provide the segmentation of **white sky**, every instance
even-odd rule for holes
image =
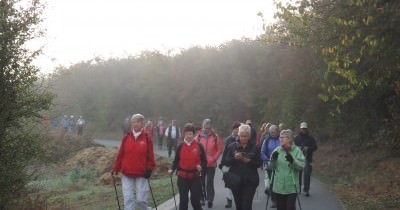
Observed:
[[[239,39],[243,37],[253,38],[262,32],[262,23],[261,18],[257,16],[257,12],[262,12],[266,21],[271,23],[275,8],[271,0],[44,0],[46,7],[43,17],[45,19],[42,27],[46,29],[46,36],[35,44],[44,46],[44,53],[36,62],[38,66],[42,68],[42,72],[50,72],[58,65],[68,66],[79,61],[86,60],[99,56],[106,59],[110,57],[126,57],[130,55],[135,55],[145,50],[157,50],[164,52],[172,49],[176,51],[194,46],[215,46],[234,39]]]

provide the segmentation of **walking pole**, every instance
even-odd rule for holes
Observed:
[[[268,210],[268,207],[270,196],[272,200],[272,196],[273,190],[272,191],[274,181],[275,171],[274,169],[272,172],[272,177],[269,190],[269,193],[267,197],[266,210]]]
[[[120,203],[119,204],[119,199],[117,191],[115,178],[114,175],[112,175],[113,183],[115,191],[117,203],[118,205],[118,209],[121,210]]]
[[[294,180],[295,180],[293,175],[295,174],[293,173],[291,173],[293,182],[295,188],[296,194],[296,196],[300,210],[302,210],[302,209],[299,196],[297,195],[299,194],[297,188],[297,187]],[[294,168],[293,171],[291,172],[294,172]]]
[[[152,189],[151,185],[150,184],[149,178],[147,178],[148,185],[150,190],[151,194],[155,207],[156,210],[158,210],[157,207],[157,206],[154,195]]]
[[[202,193],[204,203],[206,199],[206,194],[203,183],[202,172],[200,172],[200,176],[199,174],[200,178],[201,186]]]
[[[177,206],[175,197],[174,186],[172,178],[172,174],[171,173],[170,178],[172,188],[173,196],[175,205],[175,209],[177,210]]]

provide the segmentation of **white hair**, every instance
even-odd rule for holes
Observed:
[[[131,118],[131,121],[139,121],[143,122],[144,120],[144,116],[141,114],[133,114]]]
[[[204,119],[202,125],[203,129],[206,124],[211,124],[211,120],[209,119]]]
[[[246,133],[251,134],[251,127],[249,125],[245,124],[241,124],[239,127],[239,132],[238,130],[239,135],[240,133],[244,133],[248,132]]]
[[[276,130],[277,132],[279,129],[277,125],[272,125],[269,127],[269,131],[270,133]]]
[[[289,137],[290,142],[293,142],[293,132],[289,129],[284,129],[286,130],[283,130],[280,132],[280,136],[285,136]]]

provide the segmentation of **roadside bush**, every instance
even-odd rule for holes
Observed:
[[[79,180],[83,179],[87,181],[91,181],[96,175],[96,170],[93,168],[82,168],[78,167],[71,170],[68,174],[69,179],[74,183],[79,181]]]

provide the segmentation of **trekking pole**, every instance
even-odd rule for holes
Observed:
[[[171,173],[170,178],[172,188],[173,196],[175,205],[175,209],[177,210],[177,208],[178,210],[176,201],[175,197],[174,186],[172,178],[172,174]]]
[[[157,206],[154,195],[152,189],[149,179],[148,177],[147,179],[148,185],[150,190],[154,205],[155,205],[155,209],[158,210],[157,207]]]
[[[295,180],[293,174],[295,173],[291,173],[292,177],[292,180],[295,188],[296,194],[296,196],[300,210],[302,210],[302,209],[299,196],[297,195],[299,194],[297,188],[296,183],[295,185]],[[291,172],[294,172],[294,168],[293,171]]]
[[[205,203],[206,197],[206,193],[204,187],[204,185],[202,184],[204,184],[202,176],[202,172],[201,171],[199,175],[200,177],[201,187],[203,199]]]
[[[268,210],[269,199],[271,198],[272,201],[272,197],[273,189],[272,191],[274,180],[275,174],[275,170],[273,170],[272,173],[272,178],[270,184],[269,193],[267,197],[266,210]]]
[[[118,205],[118,209],[121,210],[120,203],[119,204],[119,199],[116,186],[116,181],[114,175],[112,175],[113,183],[116,196],[117,203]]]

